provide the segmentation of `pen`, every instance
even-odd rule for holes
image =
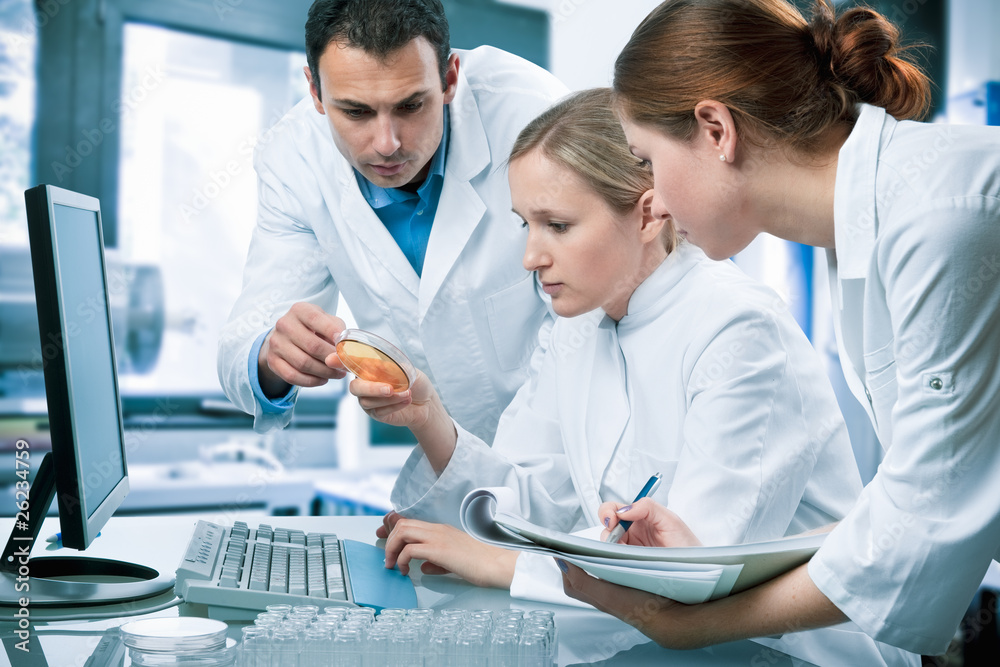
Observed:
[[[633,503],[643,498],[653,494],[663,478],[659,472],[650,477],[633,501]],[[611,532],[607,540],[608,543],[618,543],[630,526],[632,522],[628,521],[620,521]]]

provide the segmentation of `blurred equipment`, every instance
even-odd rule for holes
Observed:
[[[974,89],[963,94],[957,95],[949,100],[947,110],[948,121],[953,123],[1000,126],[1000,81],[987,81]]]
[[[40,349],[30,256],[27,248],[0,247],[0,397],[19,397],[43,394],[42,373],[46,359],[45,347]],[[159,268],[154,266],[125,265],[108,256],[108,284],[111,302],[116,353],[119,364],[118,373],[146,373],[156,365],[162,343],[165,319],[163,280]]]

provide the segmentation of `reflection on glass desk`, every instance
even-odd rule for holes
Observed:
[[[600,612],[512,599],[507,591],[478,588],[452,576],[422,576],[417,571],[413,575],[419,605],[426,608],[501,609],[549,609],[555,612],[559,641],[557,660],[559,666],[585,664],[614,665],[741,665],[807,665],[777,651],[747,640],[696,651],[676,652],[660,648],[626,624]],[[152,598],[123,604],[62,610],[29,609],[27,654],[16,647],[18,624],[11,609],[1,610],[0,635],[5,650],[0,657],[0,665],[8,664],[17,667],[99,667],[131,664],[126,652],[119,652],[107,632],[129,621],[148,616],[206,616],[205,606],[184,603],[149,614],[144,611],[170,603],[174,596],[169,593]],[[194,516],[113,517],[88,551],[87,556],[108,557],[137,562],[162,570],[173,571],[181,561],[198,518],[227,525],[240,520],[255,525],[261,522],[313,532],[335,532],[339,537],[375,543],[374,531],[382,519],[371,516],[268,517],[221,512]],[[32,555],[71,555],[78,552],[38,543]],[[58,521],[47,519],[42,534],[47,536],[58,531]],[[52,620],[54,614],[79,614],[85,620]],[[231,623],[228,636],[240,639],[240,623]],[[9,535],[13,519],[1,519],[0,530]]]

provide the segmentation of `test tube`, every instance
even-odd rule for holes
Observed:
[[[389,667],[391,663],[389,662],[392,634],[399,621],[396,619],[388,621],[377,621],[367,630],[367,645],[365,649],[364,667]]]
[[[547,630],[536,627],[525,630],[519,640],[517,663],[523,667],[549,667],[552,662],[551,648],[549,644]]]
[[[461,667],[457,655],[457,646],[458,626],[454,622],[447,626],[435,626],[430,635],[426,652],[427,659],[426,664],[438,667]]]
[[[459,664],[469,667],[485,667],[487,663],[487,647],[486,640],[487,630],[483,625],[478,624],[465,627],[458,635],[456,653]]]
[[[490,664],[494,667],[518,667],[517,657],[518,653],[519,635],[517,629],[512,629],[508,627],[495,628],[491,639],[490,652]]]
[[[361,621],[366,627],[374,622],[376,613],[374,609],[366,607],[357,607],[359,608],[349,609],[346,616],[346,621]]]
[[[312,623],[311,627],[321,627],[327,630],[332,635],[342,624],[342,619],[332,615],[320,614]]]
[[[292,606],[288,604],[274,604],[265,606],[267,612],[280,614],[282,617],[286,616],[292,610]]]
[[[242,627],[242,639],[239,654],[239,662],[242,667],[270,667],[270,642],[267,629],[256,625]]]
[[[342,626],[335,632],[332,644],[333,649],[332,658],[329,664],[334,667],[361,667],[362,661],[363,636],[360,628]]]
[[[270,663],[271,667],[298,667],[298,652],[299,648],[298,635],[295,631],[279,628],[273,631],[272,638],[270,656]]]
[[[330,655],[332,651],[330,629],[319,625],[313,625],[306,630],[303,637],[300,655],[299,667],[325,667],[329,662]]]
[[[420,632],[416,629],[405,623],[396,627],[391,637],[389,663],[395,667],[423,667],[423,660],[420,649]]]
[[[290,614],[309,616],[310,619],[316,617],[319,611],[319,607],[315,605],[298,605],[291,607]]]
[[[323,609],[322,617],[332,617],[341,620],[346,617],[348,611],[345,607],[333,606],[328,606]]]

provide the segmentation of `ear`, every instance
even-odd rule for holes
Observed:
[[[313,81],[311,70],[308,65],[303,67],[303,70],[308,83],[311,96],[315,107],[318,113],[325,116],[325,110],[319,97],[318,82]]]
[[[449,58],[448,67],[445,74],[444,104],[450,104],[456,95],[458,82],[458,75],[460,63],[459,58],[457,54],[452,53]]]
[[[665,223],[669,215],[656,209],[654,204],[655,194],[654,190],[650,189],[641,196],[637,204],[637,213],[640,217],[640,240],[644,244],[659,238],[663,229]]]
[[[727,106],[717,101],[707,100],[697,103],[694,112],[698,127],[696,132],[695,141],[707,151],[715,154],[717,161],[721,155],[726,158],[725,162],[731,163],[735,162],[738,143],[738,139],[733,118]]]

